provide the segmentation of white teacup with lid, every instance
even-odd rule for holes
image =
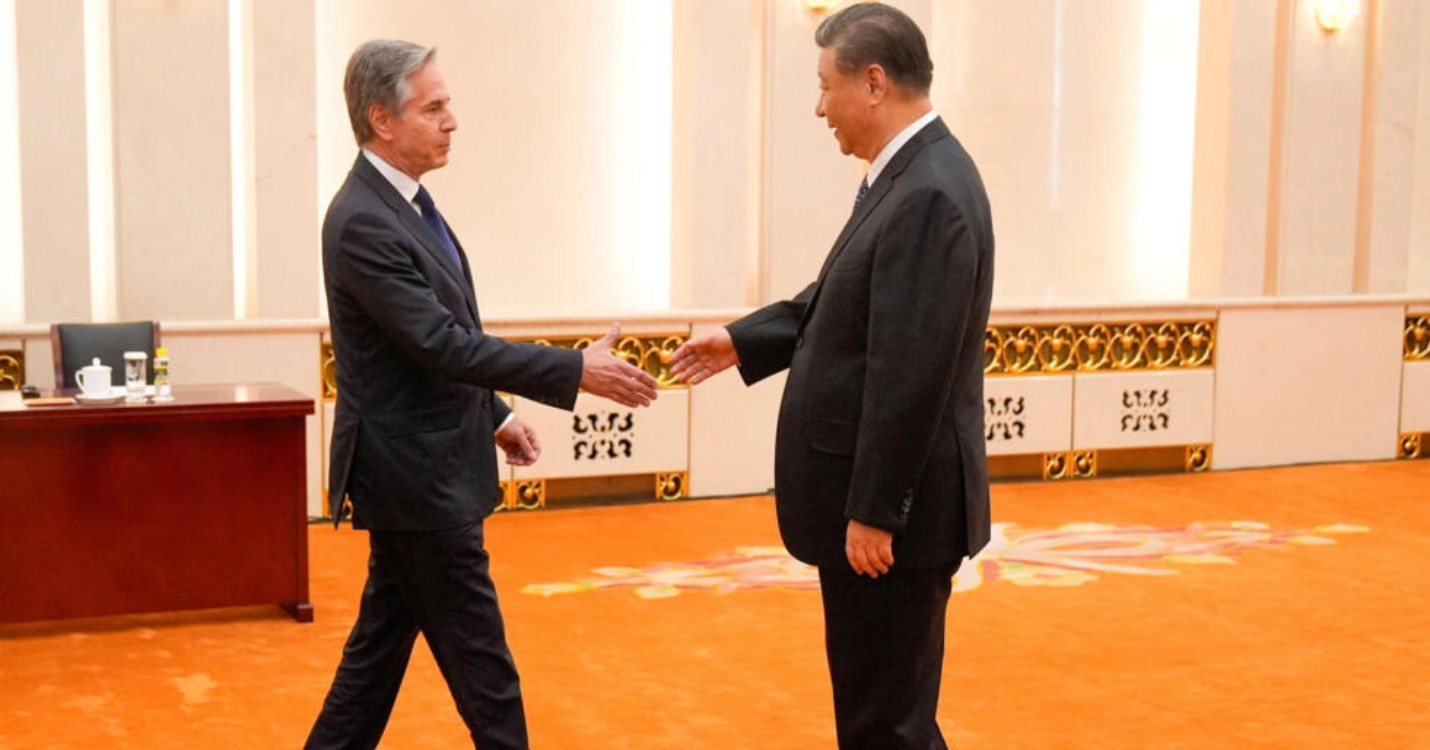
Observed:
[[[112,389],[111,367],[102,365],[99,358],[94,358],[91,365],[78,369],[75,374],[75,381],[86,396],[108,396]]]

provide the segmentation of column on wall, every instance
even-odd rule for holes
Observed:
[[[747,295],[750,287],[758,288],[761,221],[764,100],[765,0],[737,2],[701,3],[674,2],[673,61],[671,303],[674,308],[732,308],[760,302],[758,293]]]
[[[1409,264],[1413,255],[1411,236],[1415,206],[1416,142],[1421,136],[1416,127],[1419,105],[1422,15],[1428,15],[1421,0],[1373,0],[1366,22],[1367,28],[1364,125],[1356,251],[1355,292],[1402,293],[1415,290],[1408,283]]]
[[[319,221],[316,125],[316,51],[315,0],[287,0],[281,3],[257,2],[252,7],[252,42],[255,53],[251,59],[254,184],[253,193],[255,272],[250,318],[311,318],[319,316]]]
[[[1272,176],[1280,185],[1274,189],[1277,228],[1270,271],[1276,294],[1290,296],[1346,294],[1353,292],[1354,264],[1362,146],[1367,25],[1373,20],[1365,7],[1352,25],[1333,33],[1322,29],[1316,18],[1317,2],[1296,2],[1291,10],[1285,40],[1284,84],[1278,92],[1284,103],[1284,126],[1280,134],[1280,171]]]
[[[204,3],[113,3],[112,40],[117,251],[118,316],[125,319],[216,320],[233,318],[234,300],[230,126],[228,4],[208,1]]]
[[[1190,121],[1195,88],[1197,17],[1184,3],[1088,3],[1071,0],[991,3],[978,0],[954,0],[934,4],[931,43],[934,59],[933,104],[977,162],[989,193],[998,240],[995,299],[1000,304],[1037,304],[1050,301],[1182,298],[1186,290],[1193,131]]]
[[[1419,68],[1418,82],[1417,113],[1414,122],[1417,135],[1414,150],[1413,200],[1410,209],[1411,213],[1410,242],[1411,254],[1408,260],[1407,291],[1419,294],[1430,293],[1430,10],[1419,3],[1413,3],[1419,10],[1415,25],[1418,30],[1418,62],[1409,62]]]
[[[1189,287],[1190,297],[1257,297],[1265,292],[1269,207],[1273,159],[1272,132],[1276,117],[1275,94],[1278,8],[1275,2],[1248,3],[1229,0],[1205,0],[1201,3]]]
[[[15,7],[18,70],[21,202],[24,253],[25,319],[34,322],[90,320],[90,235],[88,221],[84,7],[79,3],[47,3],[19,2]]]
[[[0,323],[24,321],[24,269],[20,208],[21,183],[17,169],[0,171]],[[17,75],[16,71],[15,6],[14,0],[0,0],[0,160],[12,164],[19,158]]]

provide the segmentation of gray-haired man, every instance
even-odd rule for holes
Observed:
[[[370,557],[360,610],[329,693],[306,744],[307,748],[375,748],[387,723],[417,634],[424,635],[475,743],[482,750],[528,750],[527,730],[517,672],[508,645],[484,546],[483,523],[499,496],[495,446],[501,446],[509,463],[526,465],[540,454],[536,434],[492,393],[499,389],[562,408],[573,408],[579,387],[629,406],[647,405],[655,396],[655,379],[610,354],[618,328],[583,352],[509,343],[483,333],[465,253],[419,179],[426,172],[446,165],[455,123],[444,78],[433,61],[435,51],[405,42],[376,40],[360,46],[348,63],[345,85],[350,121],[362,152],[330,206],[322,231],[323,263],[337,371],[338,397],[331,448],[329,498],[336,509],[346,494],[354,504],[353,526],[370,530]]]

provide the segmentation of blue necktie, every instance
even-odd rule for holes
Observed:
[[[460,256],[453,240],[448,232],[447,228],[430,195],[424,186],[420,186],[414,200],[421,210],[421,215],[423,220],[442,244],[458,269],[462,268]]]
[[[854,202],[854,210],[856,210],[862,201],[868,191],[869,187],[867,179],[862,180]]]

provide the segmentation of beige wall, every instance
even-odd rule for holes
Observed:
[[[1367,0],[1350,26],[1333,34],[1318,26],[1313,0],[1252,3],[1229,0],[1203,0],[1200,48],[1191,291],[1194,296],[1389,294],[1425,292],[1430,249],[1424,229],[1430,202],[1430,131],[1425,127],[1430,91],[1425,79],[1430,42],[1430,14],[1418,0]]]
[[[19,144],[19,213],[5,230],[23,229],[22,241],[0,251],[0,290],[24,305],[9,317],[32,322],[112,316],[168,319],[307,318],[322,315],[317,235],[321,214],[355,154],[341,99],[341,70],[352,47],[370,36],[396,36],[439,46],[461,124],[451,165],[426,179],[474,260],[484,312],[494,315],[742,306],[792,295],[811,280],[844,219],[864,165],[842,155],[814,110],[817,15],[795,0],[474,3],[461,0],[242,0],[236,36],[226,2],[92,3],[21,0],[0,5],[16,15],[18,97],[11,121]],[[1332,36],[1315,26],[1313,0],[1202,0],[1191,21],[1168,25],[1167,5],[1143,0],[910,0],[899,3],[928,31],[935,62],[934,104],[979,162],[992,197],[999,242],[998,301],[1008,304],[1214,296],[1430,291],[1430,14],[1419,0],[1367,0],[1352,27]],[[244,60],[242,157],[232,156],[230,53]],[[102,74],[85,71],[97,48],[86,42],[83,8],[108,7]],[[97,74],[113,85],[107,121],[84,99]],[[97,197],[115,208],[112,252],[104,248],[108,231],[87,219]],[[1149,128],[1163,101],[1197,106],[1167,129]],[[1164,157],[1172,167],[1193,157],[1191,176],[1151,186]],[[1194,79],[1178,77],[1189,57],[1157,39],[1195,50]],[[235,264],[235,219],[251,239]],[[113,176],[91,169],[100,158],[113,158]]]

